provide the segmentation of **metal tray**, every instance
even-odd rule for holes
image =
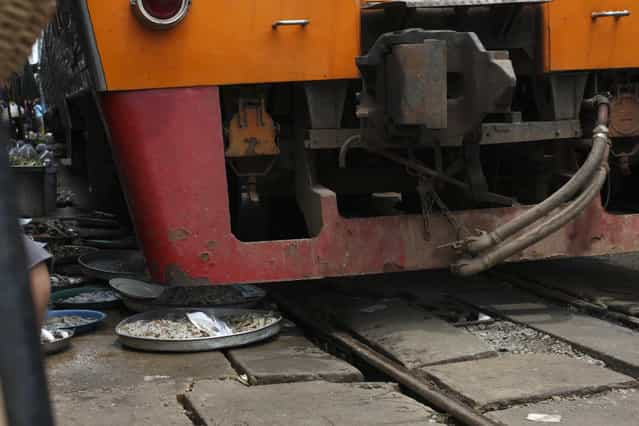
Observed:
[[[185,307],[170,305],[165,305],[158,302],[153,299],[141,299],[133,298],[119,294],[122,302],[126,308],[134,312],[142,313],[157,310],[166,310],[180,308],[189,308],[193,310],[214,309],[248,309],[257,305],[260,300],[253,300],[245,303],[221,305],[218,305],[214,307],[203,307],[193,306]]]
[[[58,219],[62,222],[69,222],[73,225],[83,227],[93,228],[112,229],[117,229],[121,227],[120,223],[116,220],[111,218],[103,218],[83,215],[81,216],[71,216],[61,217]]]
[[[46,318],[66,316],[78,316],[89,319],[93,322],[76,327],[58,327],[65,330],[72,330],[75,335],[92,331],[96,329],[107,317],[103,312],[92,310],[81,310],[74,309],[70,310],[49,310]],[[45,325],[46,327],[46,320]]]
[[[51,274],[52,277],[55,276],[57,280],[57,284],[54,284],[54,281],[52,279],[51,289],[52,293],[69,289],[79,288],[84,286],[97,285],[97,286],[101,285],[101,282],[97,282],[88,278],[84,277],[72,277],[60,274]],[[79,279],[81,280],[71,284],[68,280],[73,278],[74,279]],[[61,286],[60,282],[65,283]]]
[[[86,254],[95,252],[99,251],[99,249],[92,247],[76,245],[64,245],[59,248],[68,248],[77,250],[83,253],[73,255],[61,256],[55,254],[57,250],[53,250],[54,258],[54,264],[57,266],[77,263],[79,257]]]
[[[244,305],[252,303],[256,303],[266,297],[266,292],[261,288],[251,285],[236,285],[234,286],[212,286],[190,287],[167,287],[157,300],[158,304],[175,307],[202,307],[206,308],[225,307]],[[206,302],[207,297],[212,297],[213,299]],[[205,294],[200,294],[198,299],[197,291]],[[189,295],[189,290],[196,293]],[[232,292],[225,295],[224,292]],[[222,297],[216,299],[216,292],[218,297]]]
[[[100,249],[137,249],[138,247],[137,241],[133,238],[123,238],[121,239],[106,240],[92,239],[87,239],[82,241],[83,244]]]
[[[54,342],[41,343],[42,350],[45,355],[49,355],[61,352],[69,348],[71,344],[71,339],[73,338],[74,334],[73,330],[66,330],[69,334],[68,338],[60,339]]]
[[[75,277],[85,276],[84,270],[78,263],[72,264],[57,265],[54,261],[52,268],[53,272],[60,275],[71,276],[77,276]]]
[[[110,287],[118,292],[124,303],[131,310],[137,312],[145,312],[150,310],[161,309],[180,308],[184,307],[193,308],[197,307],[206,308],[249,308],[254,306],[260,301],[266,297],[266,292],[261,288],[251,285],[239,285],[234,287],[241,295],[238,300],[230,303],[211,303],[207,304],[195,303],[177,303],[171,295],[172,291],[178,291],[188,289],[184,288],[170,287],[129,278],[116,278],[109,281]],[[229,287],[221,287],[222,290]],[[197,288],[190,287],[192,290]]]
[[[118,306],[121,302],[120,296],[112,290],[106,287],[79,287],[81,288],[59,290],[51,295],[51,303],[58,308],[63,309],[106,309]],[[109,291],[115,294],[118,298],[118,299],[110,301],[89,303],[76,303],[64,302],[64,300],[84,293],[96,292],[97,291]]]
[[[264,311],[241,309],[209,308],[174,308],[157,310],[135,315],[124,320],[117,325],[115,331],[123,345],[137,350],[156,352],[195,352],[217,350],[225,348],[241,346],[250,344],[267,339],[279,333],[281,325],[281,316],[269,326],[256,330],[235,334],[231,336],[206,338],[198,338],[183,340],[165,340],[161,339],[133,337],[120,332],[121,327],[125,324],[141,320],[163,319],[170,315],[177,315],[192,312],[201,312],[219,317],[234,315],[252,312],[257,313],[269,313],[269,311]]]
[[[98,252],[84,255],[79,258],[78,262],[86,275],[96,278],[107,280],[119,277],[133,277],[144,278],[146,275],[146,265],[144,257],[140,251],[130,250],[103,250]]]
[[[143,281],[130,278],[115,278],[109,281],[109,284],[112,289],[118,292],[121,296],[140,301],[145,300],[154,300],[161,296],[167,287]]]

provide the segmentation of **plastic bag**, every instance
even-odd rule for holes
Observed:
[[[214,316],[210,316],[203,312],[193,312],[187,314],[187,317],[192,324],[212,337],[222,337],[234,334],[233,333],[229,326],[223,320],[219,319]]]

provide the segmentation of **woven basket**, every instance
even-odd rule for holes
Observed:
[[[28,56],[35,41],[53,14],[56,4],[56,0],[0,0],[0,82],[5,80],[14,72],[22,68]]]

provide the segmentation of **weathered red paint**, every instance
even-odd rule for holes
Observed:
[[[444,217],[435,214],[431,219],[431,236],[429,241],[424,241],[422,217],[414,216],[345,219],[339,215],[335,195],[328,189],[316,186],[310,189],[319,201],[324,226],[317,238],[247,243],[238,241],[231,232],[218,88],[212,87],[107,93],[101,98],[109,125],[112,144],[138,234],[155,281],[181,285],[284,281],[332,276],[351,275],[446,267],[458,257],[451,248],[437,248],[455,239],[455,232]],[[547,257],[593,255],[614,252],[639,250],[639,215],[608,215],[597,201],[572,224],[511,260],[535,259]],[[467,211],[456,213],[457,220],[471,230],[480,229],[489,230],[520,212],[517,208]]]

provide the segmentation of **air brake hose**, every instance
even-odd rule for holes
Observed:
[[[498,244],[549,213],[561,204],[569,200],[592,179],[594,173],[604,157],[604,151],[608,145],[607,130],[601,127],[607,125],[608,119],[609,106],[607,102],[601,102],[598,107],[597,126],[594,131],[592,148],[586,160],[582,166],[567,183],[545,200],[508,222],[500,226],[491,232],[467,239],[465,245],[465,250],[471,253],[478,253]]]
[[[476,258],[462,259],[452,266],[452,271],[456,274],[462,276],[470,276],[486,270],[492,267],[511,256],[545,238],[567,224],[585,209],[600,191],[605,181],[608,171],[607,159],[609,148],[606,143],[605,154],[605,160],[598,167],[594,179],[576,199],[557,213],[532,229],[520,235],[505,242]]]

